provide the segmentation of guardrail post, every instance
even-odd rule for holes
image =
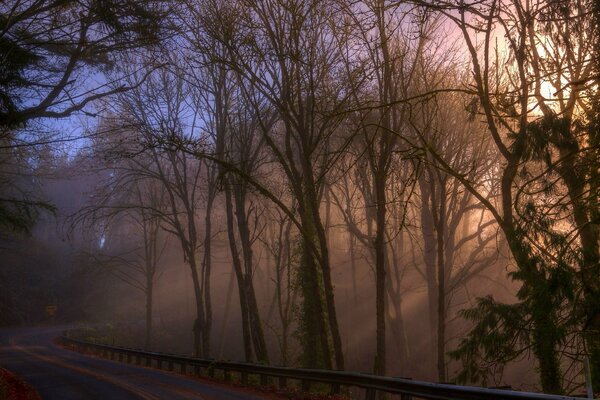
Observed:
[[[311,382],[307,380],[301,380],[301,390],[304,392],[310,392]]]
[[[340,384],[338,383],[333,383],[331,384],[330,385],[330,394],[335,395],[340,393]]]
[[[376,390],[374,389],[370,389],[370,388],[366,390],[365,400],[375,400],[376,398]]]
[[[278,384],[279,388],[286,388],[287,384],[287,378],[285,377],[279,377],[278,380]]]
[[[388,393],[400,393],[392,396],[404,400],[412,400],[416,398],[461,399],[477,399],[548,400],[582,400],[576,397],[536,394],[524,392],[516,393],[503,392],[502,389],[510,389],[510,387],[481,388],[458,386],[448,387],[448,383],[418,382],[410,382],[410,378],[386,377],[357,373],[346,374],[341,372],[315,371],[308,372],[303,369],[268,367],[263,365],[229,362],[222,362],[210,359],[195,359],[161,353],[146,352],[141,350],[95,344],[64,338],[63,342],[67,348],[76,349],[105,357],[114,360],[132,362],[134,357],[137,365],[144,363],[151,368],[156,360],[156,368],[163,369],[163,363],[167,363],[169,370],[173,371],[175,364],[179,365],[181,373],[185,374],[193,368],[198,376],[205,369],[208,376],[215,378],[216,370],[223,371],[224,381],[234,380],[234,375],[240,374],[241,383],[247,386],[250,376],[257,376],[263,386],[276,383],[281,388],[285,388],[290,378],[294,383],[298,382],[304,392],[308,392],[317,382],[320,388],[327,384],[332,394],[340,393],[341,387],[354,386],[361,388],[358,394],[368,400],[387,399],[393,397]]]

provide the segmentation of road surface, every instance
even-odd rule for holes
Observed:
[[[0,366],[18,375],[36,389],[44,400],[85,400],[89,399],[116,400],[153,400],[164,399],[175,400],[192,399],[213,400],[222,399],[227,400],[231,399],[254,400],[264,398],[259,395],[247,393],[237,389],[204,382],[173,373],[125,364],[87,356],[53,345],[53,339],[59,335],[62,329],[56,328],[23,328],[21,329],[0,329]]]

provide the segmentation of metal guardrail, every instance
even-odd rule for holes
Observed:
[[[241,384],[248,384],[248,375],[258,375],[262,385],[267,385],[269,377],[278,378],[279,387],[286,387],[288,379],[300,381],[304,389],[310,388],[310,383],[323,383],[331,385],[331,393],[340,393],[340,387],[358,387],[366,390],[367,398],[374,398],[377,391],[401,395],[403,400],[409,400],[413,397],[440,400],[581,400],[581,397],[575,397],[499,389],[493,389],[418,381],[410,379],[378,376],[369,374],[352,372],[284,367],[196,358],[115,346],[92,343],[64,336],[60,337],[64,344],[82,348],[93,349],[99,352],[104,356],[113,360],[133,362],[133,357],[138,365],[145,361],[145,366],[152,366],[154,361],[160,370],[166,362],[168,370],[173,370],[176,364],[180,366],[182,374],[192,367],[194,373],[200,375],[202,369],[206,370],[209,376],[214,376],[214,371],[223,371],[226,380],[232,372],[240,373]]]

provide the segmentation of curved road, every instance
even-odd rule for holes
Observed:
[[[18,375],[37,390],[43,399],[70,400],[102,399],[121,400],[150,400],[167,399],[171,400],[196,399],[208,400],[225,399],[256,400],[262,398],[254,394],[249,394],[237,389],[215,385],[172,373],[87,356],[61,348],[53,344],[53,339],[58,336],[63,328],[38,328],[4,329],[0,330],[0,365]]]

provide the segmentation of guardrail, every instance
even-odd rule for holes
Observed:
[[[122,347],[97,344],[61,336],[63,344],[85,349],[91,349],[112,360],[131,363],[135,361],[139,365],[154,366],[162,370],[166,363],[167,369],[173,371],[175,365],[179,365],[182,373],[192,372],[200,376],[204,368],[208,376],[214,377],[216,371],[222,371],[225,380],[231,380],[231,372],[239,373],[241,384],[248,384],[249,375],[259,376],[262,385],[267,385],[270,378],[277,378],[277,383],[280,388],[286,388],[289,379],[299,381],[304,390],[309,390],[311,382],[329,384],[332,394],[340,393],[340,387],[357,387],[365,389],[367,399],[374,399],[377,391],[401,395],[401,400],[410,400],[414,397],[426,399],[445,400],[579,400],[583,398],[565,396],[466,386],[426,382],[403,378],[385,377],[353,372],[282,367],[240,362],[220,361],[209,359],[202,359]]]

